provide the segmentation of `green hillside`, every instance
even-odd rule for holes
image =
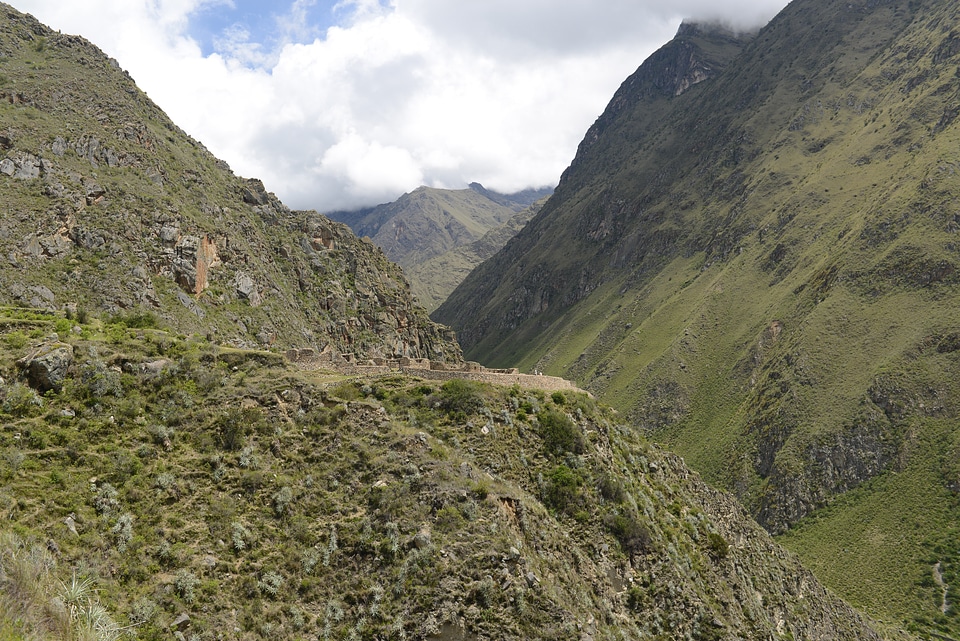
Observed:
[[[730,45],[729,36],[686,28],[627,81],[582,144],[577,158],[540,214],[500,253],[475,271],[433,316],[455,328],[469,357],[491,365],[517,365],[575,379],[681,455],[711,482],[734,491],[757,519],[799,553],[834,589],[879,618],[909,623],[931,634],[960,636],[951,570],[960,546],[951,534],[958,517],[955,492],[958,382],[957,202],[960,184],[956,169],[960,8],[954,2],[845,2],[796,0],[738,52],[734,52],[721,72],[682,93],[662,89],[677,70]],[[942,568],[945,588],[934,582],[934,567]]]
[[[223,348],[204,339],[89,318],[82,322],[27,310],[1,309],[0,319],[0,521],[0,634],[10,639],[120,639],[122,627],[141,639],[164,639],[176,632],[193,639],[440,639],[617,639],[821,639],[878,640],[882,638],[748,518],[733,498],[710,489],[677,458],[638,438],[637,432],[584,394],[532,392],[455,380],[442,384],[394,375],[368,380],[294,369],[273,353]],[[50,379],[56,384],[41,396],[32,386]]]
[[[319,369],[315,358],[292,366],[279,351],[288,346],[347,353],[360,360],[424,357],[459,360],[459,346],[413,302],[402,274],[380,251],[322,215],[288,210],[256,180],[242,180],[174,126],[110,60],[80,37],[61,35],[0,4],[0,250],[0,638],[21,641],[365,639],[475,640],[566,639],[908,639],[897,627],[869,622],[830,592],[751,519],[731,496],[709,488],[676,457],[643,440],[637,428],[586,394],[493,387],[461,378],[442,383],[392,373],[368,378]]]

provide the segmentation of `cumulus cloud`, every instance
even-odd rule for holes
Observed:
[[[315,0],[293,0],[277,8],[273,40],[260,42],[240,21],[218,34],[213,53],[205,53],[190,33],[190,22],[202,11],[230,10],[231,0],[80,0],[52,3],[47,0],[13,0],[17,6],[56,28],[86,36],[118,60],[175,121],[243,175],[259,177],[290,206],[326,210],[356,207],[391,200],[421,184],[458,189],[475,180],[501,192],[554,184],[572,158],[580,139],[625,77],[674,33],[682,17],[723,21],[741,28],[758,26],[774,15],[787,0],[730,0],[721,4],[705,0],[677,0],[667,3],[644,0],[488,0],[465,3],[446,0],[341,0],[326,10]],[[338,24],[322,31],[307,20],[322,9]]]

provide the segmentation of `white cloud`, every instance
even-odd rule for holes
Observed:
[[[258,177],[291,206],[327,210],[389,201],[421,184],[458,188],[473,180],[502,191],[554,184],[570,161],[586,129],[600,113],[618,86],[651,52],[672,36],[682,16],[722,19],[740,26],[755,25],[771,17],[786,0],[731,0],[719,7],[714,0],[676,0],[670,4],[645,0],[488,0],[466,3],[447,0],[342,0],[332,9],[340,24],[321,34],[304,22],[318,0],[290,0],[276,17],[280,45],[254,41],[247,31],[237,26],[219,35],[216,53],[207,56],[189,35],[189,19],[199,11],[232,6],[230,0],[14,0],[17,6],[56,28],[83,35],[117,58],[156,102],[180,125],[243,175]]]

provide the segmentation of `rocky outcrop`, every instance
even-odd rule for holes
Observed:
[[[191,236],[183,236],[177,242],[174,248],[175,256],[171,264],[171,269],[178,284],[190,293],[199,295],[208,288],[209,284],[210,271],[220,264],[215,243],[211,241],[207,235],[201,237]]]
[[[67,377],[73,361],[73,349],[71,345],[63,343],[57,339],[39,346],[26,356],[17,361],[17,365],[24,373],[30,386],[42,393],[49,391],[59,391]]]

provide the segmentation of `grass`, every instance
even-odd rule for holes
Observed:
[[[950,422],[922,421],[915,426],[903,469],[889,472],[840,497],[779,538],[780,542],[798,554],[825,583],[869,614],[891,624],[906,625],[912,630],[957,636],[960,626],[955,600],[956,584],[947,583],[948,613],[941,613],[942,591],[932,582],[933,566],[939,561],[955,579],[960,551],[955,534],[959,505],[956,494],[945,488],[942,472],[943,444],[953,442],[957,436],[956,426]]]
[[[437,625],[456,622],[472,634],[514,638],[563,638],[592,615],[603,638],[643,629],[667,634],[661,615],[709,607],[679,624],[689,632],[717,616],[738,627],[744,616],[738,600],[718,597],[733,588],[759,590],[772,601],[783,602],[782,576],[801,571],[793,561],[770,555],[769,538],[747,520],[734,516],[680,464],[638,437],[609,410],[584,394],[552,394],[459,381],[440,384],[404,377],[336,380],[293,369],[264,352],[223,349],[201,338],[87,319],[80,332],[67,332],[77,362],[64,388],[22,414],[0,404],[0,518],[30,550],[49,543],[58,558],[50,576],[78,589],[95,579],[97,599],[116,626],[135,626],[137,638],[160,639],[182,612],[190,615],[189,633],[205,638],[229,628],[241,639],[415,635],[429,615],[444,612]],[[841,613],[833,624],[852,632],[859,625],[854,614],[818,591],[790,607],[798,614],[786,623],[799,634],[829,609]],[[40,586],[38,605],[0,610],[0,627],[16,638],[50,634],[34,613],[52,592]],[[0,339],[0,370],[6,380],[16,380],[15,362],[27,348]],[[648,582],[633,593],[651,609],[632,611],[617,586],[630,576]],[[776,622],[761,615],[750,624],[750,635],[774,629]],[[3,584],[0,598],[24,602],[11,585]],[[85,371],[116,378],[108,386]],[[20,329],[0,326],[4,337]],[[722,541],[739,541],[727,551]],[[0,391],[8,399],[13,384]]]

